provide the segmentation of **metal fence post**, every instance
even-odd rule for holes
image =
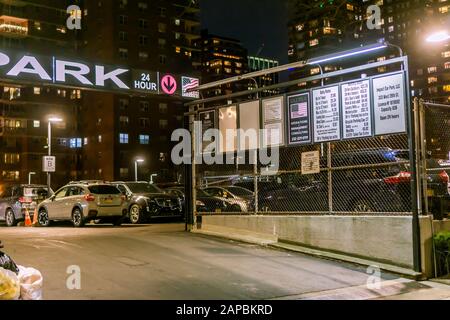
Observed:
[[[417,159],[419,154],[416,151],[420,139],[419,134],[419,102],[416,97],[414,100],[412,113],[410,108],[408,108],[409,140],[411,171],[411,194],[412,216],[412,230],[413,252],[413,262],[415,272],[421,272],[421,258],[420,235],[420,231],[419,216],[422,208],[421,203],[422,203],[421,199],[422,195],[420,191],[421,190],[419,180],[420,172]]]
[[[333,192],[332,173],[332,160],[331,143],[327,143],[327,160],[328,180],[328,200],[329,214],[333,214]]]
[[[420,138],[420,143],[419,147],[421,158],[421,163],[420,161],[421,166],[420,170],[421,174],[422,188],[423,214],[428,214],[429,212],[428,202],[427,183],[427,146],[426,135],[425,120],[426,114],[424,101],[420,98],[418,105],[419,118]]]
[[[258,183],[258,153],[256,149],[254,151],[254,161],[255,161],[253,170],[254,176],[254,186],[255,208],[255,215],[257,215],[259,211],[259,202]]]

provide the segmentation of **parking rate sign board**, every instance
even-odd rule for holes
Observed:
[[[333,86],[331,87],[321,88],[313,91],[314,126],[314,142],[317,143],[332,141],[341,139],[340,126],[339,90],[339,86]]]
[[[372,122],[371,111],[370,86],[370,80],[365,80],[344,84],[341,87],[342,96],[341,97],[342,101],[343,133],[343,139],[351,139],[372,136]]]
[[[403,73],[391,75],[373,79],[374,108],[375,124],[375,135],[382,135],[400,133],[406,132],[406,118],[405,111],[406,107],[405,100],[405,82]]]

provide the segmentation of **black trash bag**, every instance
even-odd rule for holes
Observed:
[[[8,270],[13,272],[16,274],[20,273],[18,268],[14,261],[7,255],[4,253],[0,251],[0,267],[6,270]]]

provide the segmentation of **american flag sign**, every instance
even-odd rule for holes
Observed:
[[[194,98],[198,99],[199,97],[199,91],[192,91],[188,92],[188,90],[194,89],[198,87],[199,85],[199,79],[195,78],[187,77],[182,77],[182,95],[183,97]]]

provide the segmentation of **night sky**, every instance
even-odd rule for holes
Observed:
[[[201,0],[202,24],[202,29],[208,29],[210,33],[222,36],[234,38],[240,40],[249,51],[250,55],[257,53],[262,44],[266,44],[260,55],[261,56],[278,59],[283,63],[287,63],[287,50],[288,46],[287,31],[287,19],[286,0]]]

